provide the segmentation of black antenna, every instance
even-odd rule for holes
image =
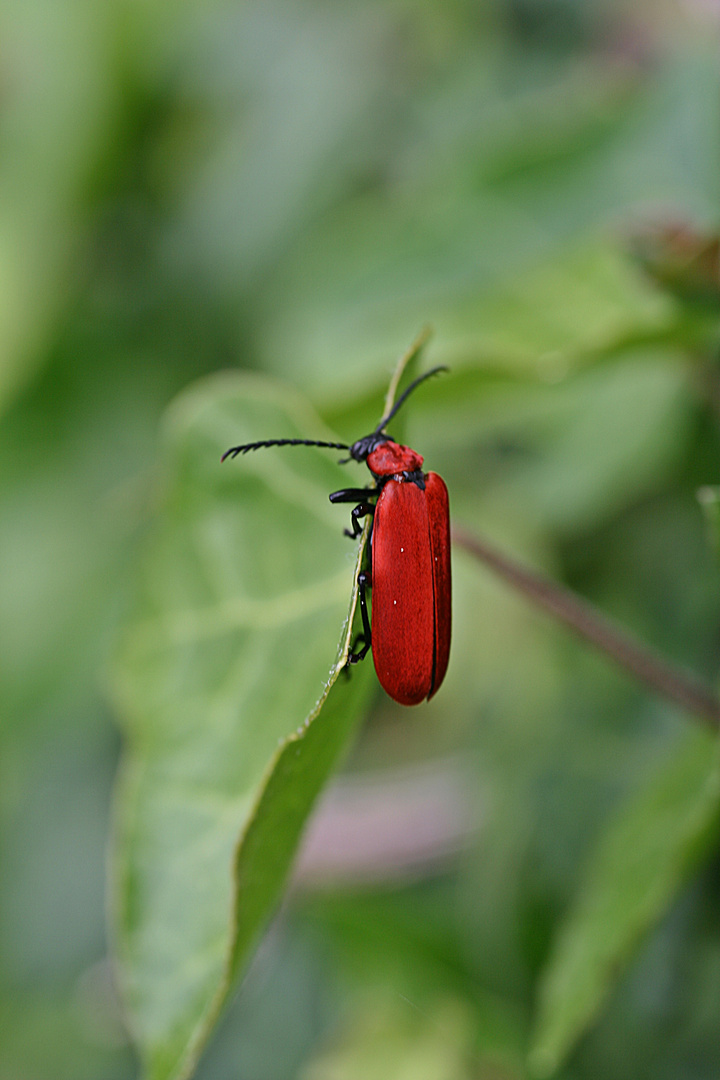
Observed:
[[[382,419],[375,430],[375,433],[380,433],[397,413],[408,397],[418,386],[427,379],[441,372],[445,372],[449,370],[446,366],[441,365],[429,370],[414,380],[406,389],[397,401],[390,412]]]
[[[228,458],[235,458],[240,454],[244,454],[262,448],[278,446],[311,446],[323,448],[342,449],[346,450],[350,447],[346,444],[330,442],[299,439],[275,439],[239,445],[231,448],[222,455],[221,462]]]
[[[376,446],[388,439],[383,433],[386,426],[397,413],[412,392],[425,380],[441,372],[450,370],[442,365],[431,369],[414,380],[406,389],[397,401],[390,412],[381,420],[374,432],[351,445],[333,442],[299,439],[273,439],[238,445],[227,450],[222,456],[221,461],[262,448],[289,446],[307,446],[332,449],[350,450],[352,457],[340,463],[351,460],[364,461]]]

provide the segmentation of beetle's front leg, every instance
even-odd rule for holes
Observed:
[[[364,659],[371,647],[371,626],[367,606],[366,589],[371,587],[371,574],[367,571],[361,571],[357,579],[360,608],[363,626],[363,631],[356,638],[351,647],[347,662],[348,665],[355,664]],[[362,640],[363,646],[358,652],[354,651]]]
[[[357,499],[362,500],[351,510],[351,530],[345,529],[343,534],[353,539],[358,537],[362,530],[358,520],[374,513],[374,505],[366,500],[367,496],[375,491],[371,488],[363,489],[344,489],[330,494],[329,498],[332,503],[340,503],[353,502]]]

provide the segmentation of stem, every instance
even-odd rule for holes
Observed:
[[[389,386],[382,415],[386,417],[391,411],[394,405],[400,381],[407,366],[419,356],[432,334],[432,328],[426,325],[422,329],[406,352],[402,355],[397,364]]]
[[[570,590],[524,567],[462,527],[452,527],[453,542],[488,566],[515,588],[609,656],[651,689],[680,706],[716,730],[720,729],[720,700],[706,684],[696,676],[676,666],[634,638]]]

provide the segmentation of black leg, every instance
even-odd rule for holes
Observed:
[[[361,572],[357,577],[360,608],[363,626],[363,632],[357,636],[351,647],[347,662],[348,665],[358,663],[364,659],[371,647],[371,628],[366,599],[366,589],[371,587],[371,576],[369,572]],[[355,651],[360,642],[364,643],[358,652]]]
[[[374,505],[366,500],[368,495],[374,493],[374,488],[366,489],[344,489],[330,494],[329,498],[332,503],[354,502],[357,498],[361,500],[351,511],[351,530],[345,529],[343,534],[353,539],[358,537],[362,530],[359,522],[360,518],[365,517],[374,512]]]
[[[360,518],[373,514],[375,509],[374,505],[367,503],[359,503],[351,510],[351,529],[344,529],[344,535],[352,539],[356,538],[361,534],[362,530],[359,521]]]
[[[333,503],[348,503],[366,499],[369,495],[374,494],[376,489],[370,487],[365,488],[352,488],[344,489],[334,492],[329,495],[329,500]]]

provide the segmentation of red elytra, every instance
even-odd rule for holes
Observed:
[[[358,575],[360,607],[363,624],[362,649],[349,653],[348,664],[360,662],[371,647],[377,676],[387,694],[400,704],[412,705],[433,697],[442,683],[448,666],[451,631],[451,585],[449,503],[447,488],[438,473],[422,473],[423,457],[410,448],[394,442],[384,430],[412,391],[427,378],[446,368],[436,367],[413,381],[374,432],[350,445],[303,439],[276,439],[239,445],[228,450],[221,460],[266,447],[305,445],[349,450],[351,459],[367,463],[375,481],[375,488],[348,488],[330,494],[331,502],[357,503],[351,513],[352,531],[344,530],[349,537],[360,536],[359,518],[374,515],[371,534],[372,572]],[[365,588],[372,587],[372,625],[368,616]]]
[[[372,537],[372,655],[378,679],[388,694],[400,704],[413,705],[432,697],[443,681],[448,665],[451,630],[451,578],[448,492],[444,482],[436,472],[423,475],[424,490],[413,480],[404,478],[403,474],[419,472],[424,459],[411,449],[389,441],[368,455],[367,465],[377,478],[386,477],[375,507]]]

